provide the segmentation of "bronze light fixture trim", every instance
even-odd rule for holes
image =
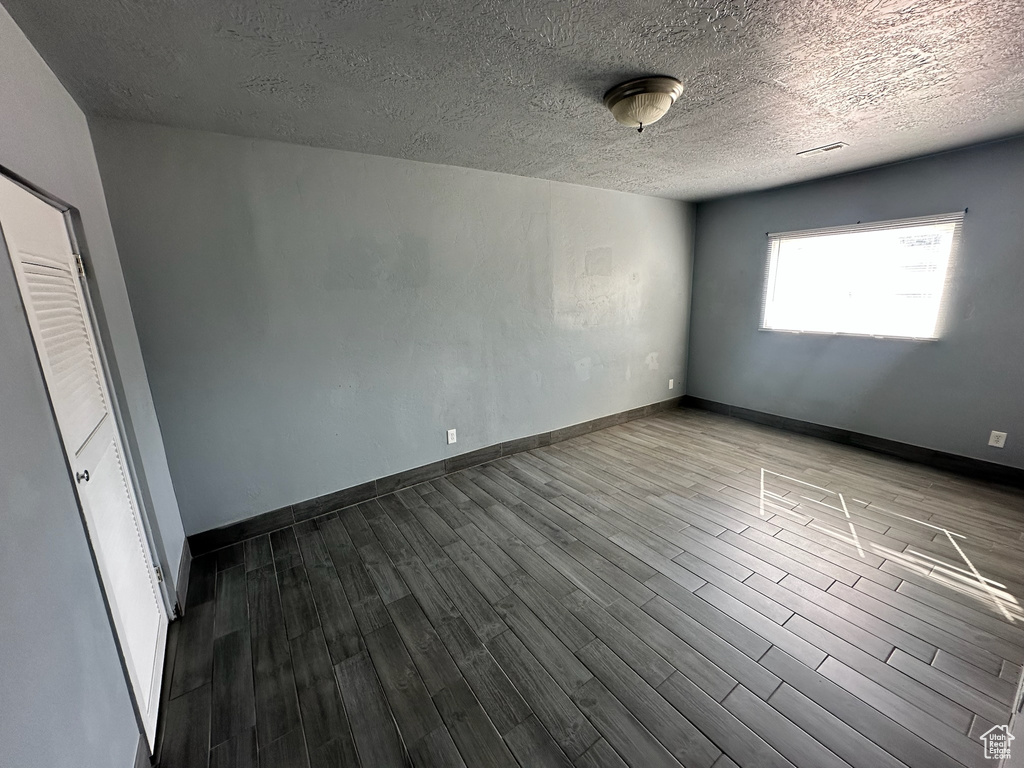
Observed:
[[[644,127],[660,120],[682,93],[684,89],[683,85],[678,79],[668,76],[651,76],[624,82],[610,89],[604,96],[604,103],[619,123],[635,128],[642,134]]]

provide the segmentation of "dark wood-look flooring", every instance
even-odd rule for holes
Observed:
[[[853,449],[697,411],[675,410],[499,460],[229,547],[194,561],[185,617],[178,627],[164,719],[163,768],[383,766],[716,766],[841,766],[933,768],[986,765],[979,734],[1006,721],[1024,655],[1024,496]]]

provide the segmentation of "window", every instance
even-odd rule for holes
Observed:
[[[959,237],[963,219],[962,213],[806,231],[770,234],[761,328],[767,330],[926,339],[937,339],[940,327],[940,311],[950,265]]]

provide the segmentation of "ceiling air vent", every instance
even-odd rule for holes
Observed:
[[[841,141],[802,151],[797,153],[797,156],[804,157],[808,157],[834,151],[839,150],[849,145]]]

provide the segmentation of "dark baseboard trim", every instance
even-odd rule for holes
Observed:
[[[134,768],[152,768],[152,763],[151,758],[146,740],[144,736],[140,733],[134,765]]]
[[[502,457],[548,445],[601,429],[643,417],[678,406],[683,398],[677,397],[574,425],[496,444],[328,494],[275,510],[219,528],[191,535],[187,542],[193,558],[256,536],[261,535],[355,504]]]
[[[183,542],[175,588],[177,600],[175,607],[175,614],[173,618],[177,618],[181,616],[185,608],[186,598],[192,558],[188,539]]]
[[[968,477],[1018,488],[1024,489],[1024,469],[1003,465],[926,448],[856,432],[799,420],[686,395],[682,399],[681,406],[704,410],[838,443],[854,446]]]

